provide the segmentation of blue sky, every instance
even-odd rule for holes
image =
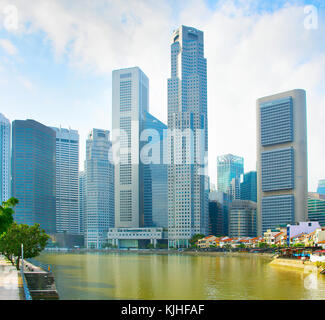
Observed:
[[[246,0],[227,1],[171,0],[161,1],[153,0],[123,1],[101,0],[35,0],[31,1],[17,0],[0,0],[0,12],[9,5],[15,5],[18,13],[18,30],[8,30],[4,26],[5,14],[0,15],[0,112],[6,115],[10,120],[31,118],[50,126],[63,126],[79,130],[81,142],[80,156],[83,163],[85,152],[85,138],[92,128],[111,129],[111,70],[138,65],[150,78],[150,111],[164,122],[167,118],[167,79],[170,73],[170,38],[173,30],[183,23],[205,31],[205,50],[208,61],[208,97],[210,126],[209,167],[212,182],[216,181],[216,156],[231,153],[245,157],[245,171],[255,170],[256,156],[255,102],[259,97],[296,88],[306,89],[308,101],[309,190],[315,190],[318,179],[325,178],[325,167],[322,160],[325,156],[324,144],[325,62],[324,24],[325,4],[321,1],[268,1]],[[318,10],[318,29],[306,30],[304,23],[306,5],[314,5]]]

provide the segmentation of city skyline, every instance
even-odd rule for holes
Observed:
[[[190,25],[204,31],[206,38],[206,55],[208,59],[208,107],[210,123],[215,119],[222,119],[217,126],[209,126],[210,145],[209,174],[212,182],[216,182],[216,159],[218,155],[233,153],[245,158],[246,171],[255,170],[255,102],[258,97],[301,87],[307,91],[309,171],[309,191],[316,191],[318,180],[325,176],[325,169],[321,166],[324,155],[322,124],[325,119],[321,111],[323,100],[323,81],[320,71],[323,64],[324,45],[321,43],[324,17],[319,9],[318,30],[307,30],[304,25],[305,17],[304,6],[311,2],[296,1],[285,7],[281,1],[274,2],[271,7],[265,3],[257,8],[250,2],[233,4],[222,1],[208,3],[193,1],[175,8],[175,17],[170,14],[171,3],[143,3],[111,8],[122,21],[114,21],[115,25],[106,25],[102,18],[97,22],[99,7],[89,7],[89,21],[99,33],[97,38],[104,40],[95,43],[88,38],[86,30],[80,27],[78,34],[72,34],[71,22],[80,23],[80,13],[75,6],[66,17],[66,1],[46,2],[53,10],[53,17],[62,21],[61,27],[53,30],[48,23],[40,19],[36,9],[43,10],[45,5],[35,1],[26,11],[22,1],[10,1],[17,6],[22,24],[17,31],[0,30],[0,54],[6,64],[1,63],[0,84],[4,103],[1,112],[12,121],[16,119],[34,119],[49,126],[71,127],[80,130],[81,150],[85,150],[86,135],[94,126],[111,130],[111,89],[111,73],[113,69],[138,65],[148,76],[151,82],[150,109],[157,118],[166,124],[167,96],[166,91],[169,66],[169,52],[170,34],[179,24]],[[115,37],[117,31],[121,31],[121,42],[129,38],[130,49],[127,53],[125,46],[111,46],[109,40]],[[159,20],[153,25],[141,23],[147,15],[156,15]],[[141,4],[143,8],[133,18],[129,13]],[[110,18],[112,14],[104,10],[103,17]],[[156,33],[160,35],[160,41],[152,40]],[[9,1],[0,1],[0,7],[7,5]],[[269,38],[277,40],[270,47]],[[81,152],[81,165],[86,153]],[[316,0],[315,4],[320,10],[321,6]],[[58,118],[63,110],[65,117]],[[192,10],[203,13],[194,15]],[[272,72],[265,71],[265,64]],[[71,45],[67,45],[71,39],[75,41]],[[231,15],[235,15],[237,19],[231,19]],[[24,41],[19,37],[24,34]],[[28,28],[26,22],[31,22]],[[30,32],[26,35],[27,27]]]

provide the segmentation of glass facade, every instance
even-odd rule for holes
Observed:
[[[220,191],[228,194],[232,197],[233,192],[232,191],[232,182],[236,187],[236,184],[240,183],[241,175],[245,174],[244,173],[244,158],[229,154],[223,156],[219,156],[217,160],[217,185],[218,191]]]
[[[318,221],[321,226],[325,228],[325,195],[316,193],[309,193],[308,198],[308,219],[311,221]]]
[[[293,102],[291,97],[282,99],[276,100],[270,102],[262,103],[260,107],[261,119],[261,142],[262,146],[267,146],[289,142],[293,142]]]
[[[278,149],[270,151],[262,152],[262,188],[263,192],[281,190],[289,190],[294,188],[294,150],[291,146],[290,148]]]
[[[256,237],[257,233],[256,212],[257,206],[255,202],[244,200],[234,200],[231,204],[229,210],[229,237]]]
[[[56,134],[52,129],[32,120],[23,121],[17,120],[13,122],[12,137],[12,196],[18,199],[19,203],[15,210],[15,219],[18,223],[32,225],[38,222],[47,233],[52,234],[56,232]]]
[[[318,184],[317,193],[322,194],[324,194],[325,196],[325,180],[320,180]]]
[[[279,226],[288,224],[288,222],[294,222],[294,195],[282,195],[280,196],[271,196],[262,198],[262,229],[264,233],[267,229],[271,229],[279,227]]]
[[[0,203],[7,201],[10,197],[10,188],[11,190],[10,181],[10,152],[11,130],[11,126],[10,121],[6,118],[0,113]]]
[[[97,129],[93,129],[88,138],[86,144],[85,180],[86,196],[85,225],[85,244],[87,248],[101,248],[107,237],[107,233],[108,229],[114,227],[114,166],[112,162],[111,151],[111,144],[109,131]]]
[[[252,171],[245,174],[244,177],[242,184],[241,182],[240,191],[241,194],[240,199],[243,200],[249,200],[255,202],[257,202],[257,173],[256,171]]]

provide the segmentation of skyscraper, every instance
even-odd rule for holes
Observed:
[[[319,180],[317,191],[317,193],[322,194],[324,194],[325,196],[325,180]]]
[[[80,172],[79,173],[79,197],[78,201],[79,205],[79,213],[80,233],[83,234],[84,234],[85,228],[85,220],[86,200],[86,184],[85,186],[86,180],[86,172],[84,171]]]
[[[144,194],[143,181],[143,165],[140,159],[140,136],[143,130],[143,112],[148,111],[149,97],[149,81],[146,75],[137,67],[113,71],[113,92],[112,113],[113,143],[115,170],[115,226],[118,228],[138,228],[144,226]]]
[[[169,225],[168,234],[170,247],[185,247],[189,245],[189,239],[195,234],[206,234],[208,230],[209,182],[206,173],[205,163],[208,152],[207,94],[207,61],[204,56],[204,33],[191,27],[182,26],[173,33],[171,48],[171,76],[168,80],[168,146],[169,150],[168,185],[168,213]]]
[[[226,155],[220,156],[217,159],[217,190],[229,194],[231,198],[237,199],[232,196],[237,194],[239,199],[240,192],[238,186],[240,183],[241,175],[244,174],[244,158],[240,157],[230,154]],[[237,192],[236,188],[237,186]]]
[[[10,197],[10,188],[11,190],[10,181],[10,146],[11,126],[10,121],[6,118],[0,113],[0,205],[3,201],[7,201]]]
[[[257,173],[256,171],[252,171],[245,174],[244,173],[244,178],[242,184],[241,182],[240,191],[240,195],[241,193],[240,199],[243,200],[249,200],[255,202],[257,202]]]
[[[114,227],[114,167],[111,156],[111,149],[110,132],[105,130],[93,129],[89,135],[86,144],[86,160],[85,164],[86,180],[86,199],[85,222],[85,244],[87,248],[92,248],[96,249],[101,248],[107,237],[107,233],[108,229]]]
[[[256,203],[248,200],[234,200],[231,204],[229,210],[229,237],[256,237]]]
[[[69,234],[80,234],[78,199],[78,184],[79,162],[79,136],[78,132],[79,131],[61,128],[52,128],[56,134],[56,224],[57,232],[60,233],[65,232]]]
[[[40,123],[33,120],[27,120],[25,121],[17,120],[13,122],[12,137],[12,196],[18,199],[19,203],[15,209],[15,219],[18,223],[32,225],[38,222],[47,233],[52,234],[56,232],[56,134],[52,129]]]
[[[144,123],[143,126],[145,131],[146,129],[147,134],[151,136],[150,146],[152,149],[151,156],[153,156],[152,163],[147,163],[143,164],[144,184],[144,227],[159,227],[168,228],[168,181],[167,164],[164,163],[164,144],[167,133],[167,126],[149,113],[144,111],[143,118]],[[152,155],[153,151],[156,151],[157,155]]]
[[[325,228],[325,195],[323,194],[313,193],[309,193],[308,196],[308,219],[311,221],[318,221],[321,226]]]
[[[307,136],[306,109],[306,94],[304,90],[294,90],[262,98],[257,100],[257,167],[258,201],[258,233],[260,235],[268,229],[276,228],[281,225],[290,224],[306,221],[307,217]]]

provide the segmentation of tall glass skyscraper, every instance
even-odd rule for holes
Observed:
[[[321,226],[325,228],[325,195],[323,194],[313,193],[309,193],[308,196],[308,219],[311,221],[318,221]]]
[[[7,201],[10,197],[10,188],[11,190],[10,181],[10,150],[11,130],[11,126],[10,121],[6,118],[0,112],[0,205],[3,201]]]
[[[189,239],[195,234],[208,234],[209,187],[208,178],[206,171],[205,162],[208,152],[207,92],[207,61],[204,56],[204,36],[203,32],[191,27],[182,26],[173,33],[171,48],[171,76],[168,80],[168,146],[169,150],[168,185],[169,189],[168,194],[168,235],[170,247],[185,247],[189,245]]]
[[[108,229],[114,227],[114,166],[112,161],[111,150],[110,132],[105,130],[93,129],[89,135],[86,144],[86,160],[85,164],[86,180],[86,199],[85,222],[85,242],[86,248],[100,249],[106,240]]]
[[[319,180],[317,191],[317,193],[325,195],[325,180]]]
[[[78,201],[79,205],[79,220],[80,226],[79,226],[81,235],[82,234],[84,234],[85,228],[85,220],[86,200],[86,175],[85,171],[81,171],[83,172],[79,172],[79,197]]]
[[[226,193],[234,199],[233,194],[239,194],[240,195],[239,191],[233,191],[232,189],[240,184],[241,175],[244,174],[244,158],[240,157],[230,154],[226,155],[220,156],[217,159],[217,190]]]
[[[79,136],[78,131],[69,129],[59,128],[52,128],[56,134],[56,217],[57,233],[67,232],[69,234],[80,234],[79,212],[78,203],[78,185],[79,163]]]
[[[303,90],[294,90],[259,99],[257,102],[257,160],[258,202],[258,234],[260,235],[268,229],[272,229],[287,224],[293,224],[297,222],[307,221],[307,132],[306,109],[306,92]]]
[[[244,173],[244,178],[242,184],[241,182],[240,191],[240,195],[241,193],[240,199],[243,200],[249,200],[255,202],[257,202],[257,173],[256,171],[252,171],[245,174]]]
[[[40,123],[33,120],[27,120],[25,121],[17,120],[13,122],[12,135],[12,196],[18,199],[19,203],[15,210],[15,219],[18,223],[32,225],[38,222],[47,233],[52,234],[56,233],[56,134],[52,129]]]
[[[167,133],[167,126],[148,112],[144,112],[143,117],[144,122],[143,127],[151,138],[150,145],[150,149],[152,147],[151,156],[153,156],[152,163],[143,165],[144,177],[144,227],[159,227],[168,228],[168,183],[167,164],[164,164],[164,144]],[[153,150],[157,152],[157,155],[152,155]]]

